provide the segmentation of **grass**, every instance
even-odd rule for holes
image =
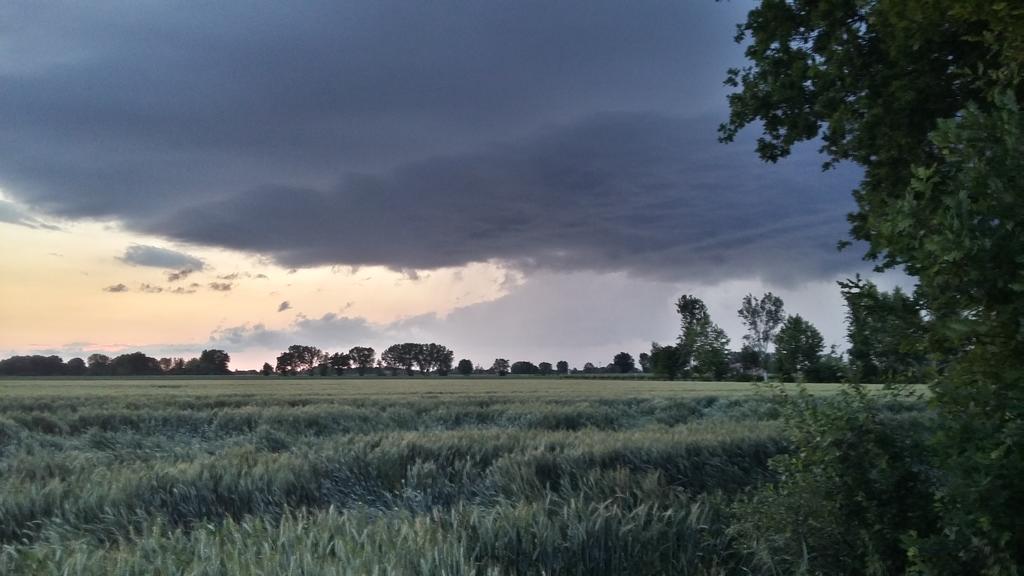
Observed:
[[[0,574],[729,574],[746,568],[747,557],[728,532],[728,501],[746,488],[771,479],[767,460],[788,449],[777,423],[778,407],[768,398],[752,396],[750,384],[450,377],[413,379],[0,379]],[[834,387],[814,384],[813,390],[828,393]]]

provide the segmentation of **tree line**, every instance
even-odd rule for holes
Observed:
[[[199,357],[189,359],[179,358],[153,358],[140,351],[123,354],[113,357],[98,353],[90,354],[86,360],[76,357],[64,362],[60,356],[52,355],[18,355],[0,360],[0,375],[15,376],[145,376],[168,375],[224,375],[231,374],[229,367],[230,355],[222,349],[203,350]]]
[[[651,351],[640,353],[636,359],[629,352],[619,352],[605,366],[586,362],[582,368],[570,368],[567,361],[537,363],[496,358],[488,368],[464,358],[455,363],[452,349],[437,343],[395,343],[378,355],[373,347],[355,346],[346,351],[329,353],[310,345],[291,345],[277,356],[275,364],[264,363],[261,370],[240,372],[246,374],[340,376],[351,370],[360,376],[470,375],[533,376],[648,373],[664,379],[749,381],[773,376],[783,381],[840,382],[923,382],[939,368],[929,361],[922,337],[926,328],[918,299],[897,287],[888,292],[859,277],[839,283],[846,306],[848,349],[844,356],[834,346],[826,350],[821,332],[801,315],[786,315],[782,299],[769,292],[760,297],[745,296],[737,313],[748,330],[740,350],[730,350],[730,338],[713,320],[704,302],[694,295],[682,295],[674,305],[680,318],[680,335],[673,345],[652,344]],[[104,376],[227,375],[235,373],[229,368],[230,354],[220,349],[208,349],[195,358],[153,358],[139,351],[112,357],[99,353],[65,362],[57,355],[14,356],[0,361],[0,376]]]

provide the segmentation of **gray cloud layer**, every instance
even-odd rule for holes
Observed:
[[[68,217],[113,217],[136,231],[267,254],[286,266],[380,264],[409,271],[495,259],[525,268],[623,270],[657,278],[724,278],[757,274],[789,279],[817,277],[852,264],[830,249],[844,234],[851,174],[822,177],[809,153],[778,168],[759,165],[747,140],[729,147],[714,143],[715,119],[724,117],[722,77],[742,57],[730,38],[748,3],[574,0],[567,2],[414,3],[410,2],[308,3],[299,8],[271,2],[205,5],[199,8],[132,2],[52,6],[14,2],[0,7],[0,32],[7,56],[0,56],[0,117],[0,184],[12,197],[45,212]]]
[[[171,281],[186,277],[185,269],[189,272],[204,269],[204,263],[199,259],[183,252],[147,245],[135,245],[127,248],[124,254],[120,259],[125,262],[132,265],[162,268],[176,270],[169,276],[178,276]]]

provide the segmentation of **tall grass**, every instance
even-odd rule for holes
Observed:
[[[55,394],[50,390],[5,389],[0,400],[0,574],[729,574],[748,563],[729,536],[728,504],[735,494],[772,478],[767,461],[788,449],[777,422],[778,407],[768,399],[582,393],[578,398],[463,393],[439,396],[260,394],[237,391],[191,393],[192,387],[165,396],[111,385],[109,394]]]

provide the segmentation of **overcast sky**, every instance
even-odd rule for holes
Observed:
[[[828,341],[843,345],[842,307],[834,281],[864,270],[859,247],[837,253],[858,172],[847,166],[826,174],[812,145],[777,165],[762,164],[753,151],[753,132],[728,145],[717,143],[716,126],[727,117],[725,71],[744,62],[732,39],[749,1],[373,2],[49,2],[10,0],[0,10],[0,352],[77,354],[142,349],[158,355],[192,355],[208,345],[225,347],[242,367],[257,366],[291,343],[310,343],[329,349],[434,339],[485,365],[495,358],[606,363],[620,348],[637,355],[653,340],[671,341],[677,333],[672,301],[685,291],[703,297],[738,349],[742,329],[734,314],[743,293],[773,290],[786,296],[787,309],[818,322]]]

